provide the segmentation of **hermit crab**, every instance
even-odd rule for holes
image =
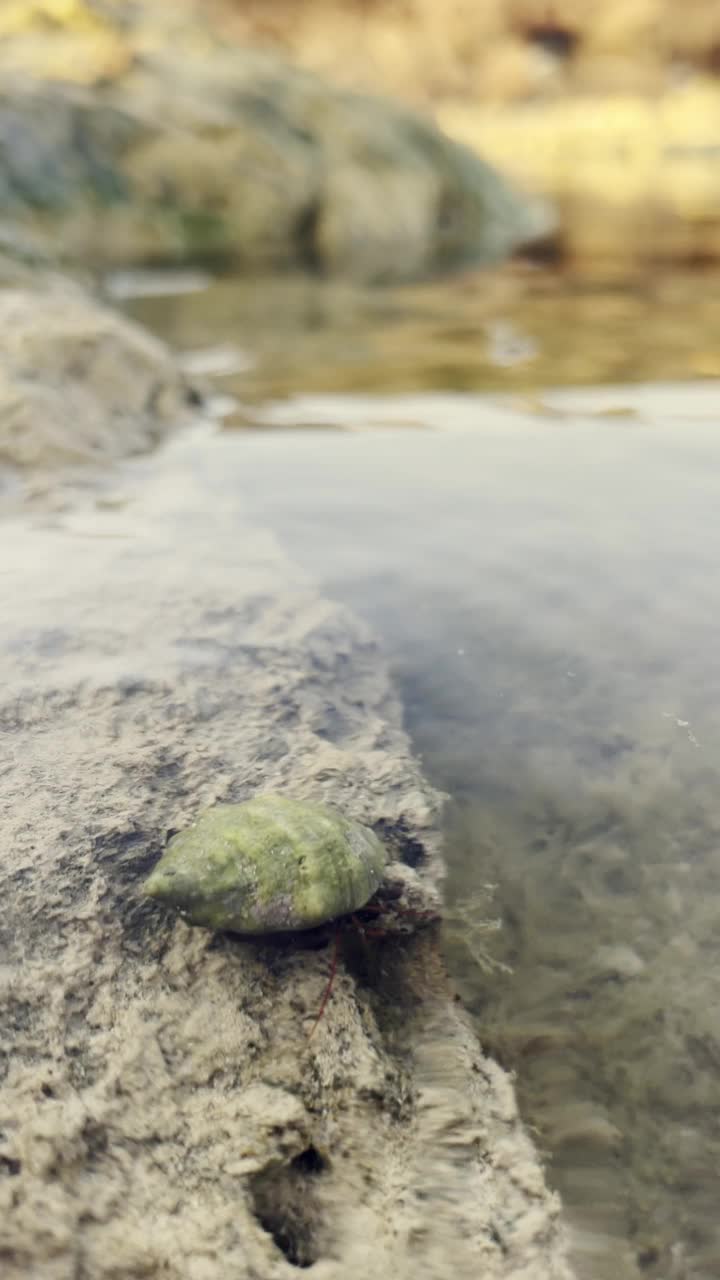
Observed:
[[[401,918],[438,919],[437,903],[428,904],[420,889],[421,909],[417,907],[419,881],[410,868],[394,864],[389,874],[387,849],[373,830],[324,806],[266,793],[241,804],[221,804],[205,810],[187,830],[174,836],[144,885],[144,892],[178,911],[191,924],[252,937],[296,933],[351,919],[366,933],[377,932],[376,917],[383,915],[382,933],[387,912],[393,917],[393,931],[407,931],[407,925],[397,923]],[[337,927],[330,977],[316,1023],[322,1015],[332,988],[338,957],[338,931]]]
[[[204,811],[187,831],[174,835],[161,859],[145,883],[145,893],[174,907],[192,924],[249,935],[291,932],[313,928],[362,908],[380,886],[387,858],[384,846],[370,829],[327,808],[271,794],[264,794],[240,805],[219,805]]]

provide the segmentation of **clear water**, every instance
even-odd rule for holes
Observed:
[[[706,1280],[720,1276],[720,1230],[716,1208],[720,1162],[720,634],[720,388],[714,382],[654,385],[656,378],[711,371],[719,310],[709,285],[655,284],[678,303],[669,315],[648,305],[639,331],[617,319],[636,308],[637,292],[612,288],[614,303],[599,326],[591,288],[575,308],[560,285],[531,281],[509,301],[497,279],[484,300],[472,282],[477,312],[470,340],[467,282],[415,294],[358,296],[293,282],[256,295],[229,283],[195,296],[133,303],[134,312],[185,347],[237,343],[255,369],[219,383],[244,399],[230,422],[255,424],[197,445],[196,469],[209,494],[232,492],[332,594],[368,618],[380,635],[402,690],[409,731],[433,781],[448,792],[448,959],[485,1044],[515,1071],[523,1110],[568,1208],[582,1278]],[[618,369],[645,385],[544,392],[546,381],[581,384],[617,376]],[[442,334],[442,376],[419,334]],[[505,389],[510,395],[437,393],[454,382],[461,387]],[[549,350],[534,308],[544,287],[547,304]],[[294,383],[294,369],[304,396],[278,400]],[[499,933],[483,928],[492,914],[503,919]],[[388,395],[401,384],[415,394]]]

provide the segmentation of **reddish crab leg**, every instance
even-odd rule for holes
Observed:
[[[340,941],[340,930],[351,922],[364,938],[388,938],[388,930],[377,924],[368,925],[361,917],[363,913],[380,915],[384,909],[382,904],[370,903],[357,912],[335,925],[333,948],[329,975],[318,1012],[308,1036],[311,1038],[322,1018],[332,993],[338,965]],[[392,909],[397,916],[406,916],[417,921],[434,920],[439,919],[439,912],[435,909],[419,911],[392,903]]]
[[[339,954],[339,939],[340,935],[338,926],[334,932],[334,938],[332,956],[329,976],[324,991],[320,1007],[312,1027],[308,1035],[308,1041],[312,1036],[322,1018],[331,994],[337,970]]]

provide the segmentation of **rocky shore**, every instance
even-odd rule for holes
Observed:
[[[3,504],[0,817],[0,1269],[6,1280],[225,1280],[279,1280],[307,1267],[321,1280],[350,1276],[570,1280],[559,1204],[546,1188],[538,1156],[520,1123],[510,1078],[484,1055],[444,973],[438,924],[421,920],[439,902],[443,873],[439,797],[427,784],[402,728],[401,711],[377,648],[362,624],[320,593],[227,495],[215,494],[200,462],[215,430],[203,414],[203,395],[164,345],[99,302],[82,276],[105,263],[219,258],[252,268],[291,265],[376,279],[413,276],[465,258],[495,259],[537,232],[544,217],[477,158],[404,109],[337,91],[268,55],[218,52],[207,62],[150,49],[125,59],[110,42],[102,83],[60,84],[17,63],[0,96],[0,494]],[[267,790],[330,803],[380,833],[419,923],[377,939],[343,930],[332,997],[311,1039],[332,961],[333,937],[294,938],[279,947],[191,929],[142,896],[140,885],[171,833],[216,801],[238,801]]]
[[[410,751],[397,701],[372,638],[354,618],[316,593],[265,532],[246,524],[232,502],[207,492],[197,471],[196,427],[148,459],[126,465],[111,486],[55,503],[54,514],[17,512],[5,520],[2,724],[6,748],[2,786],[2,965],[0,969],[0,1255],[7,1280],[159,1276],[188,1280],[288,1276],[301,1266],[324,1278],[378,1274],[568,1279],[559,1206],[546,1189],[537,1155],[519,1121],[511,1081],[482,1051],[447,982],[435,925],[376,940],[344,934],[332,997],[312,1040],[308,1037],[329,973],[331,942],[260,945],[189,928],[141,897],[140,883],[161,852],[168,832],[188,823],[201,806],[272,790],[329,803],[376,827],[417,901],[434,901],[442,881],[439,805]]]

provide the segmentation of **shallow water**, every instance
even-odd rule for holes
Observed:
[[[123,291],[116,276],[108,283],[115,299],[137,288],[146,296],[124,299],[127,311],[180,347],[192,349],[233,341],[251,353],[255,365],[229,384],[248,405],[278,395],[320,391],[506,390],[533,391],[539,386],[720,377],[720,276],[710,273],[613,279],[567,276],[518,263],[497,272],[466,273],[451,281],[403,289],[363,291],[341,283],[319,284],[308,277],[249,281],[218,280],[205,291],[177,296],[177,276],[169,277],[168,296],[150,296],[149,277],[137,284],[131,274]]]
[[[577,310],[557,289],[550,353],[530,303],[496,301],[506,286],[494,280],[495,306],[476,320],[475,342],[503,323],[524,356],[504,365],[471,358],[467,331],[451,339],[462,290],[409,294],[390,324],[394,342],[387,350],[366,308],[388,315],[400,303],[385,294],[339,307],[341,293],[293,283],[284,309],[281,290],[254,298],[228,284],[164,307],[156,298],[135,304],[134,311],[187,348],[233,341],[256,362],[254,371],[220,384],[242,394],[251,431],[227,431],[188,447],[208,496],[237,493],[239,506],[276,530],[285,546],[326,588],[368,618],[382,638],[402,690],[409,729],[430,777],[453,797],[448,816],[449,961],[486,1045],[517,1072],[520,1099],[576,1231],[578,1271],[589,1280],[645,1276],[707,1280],[720,1274],[720,1230],[715,1209],[720,1148],[720,980],[717,893],[720,880],[720,647],[718,643],[720,528],[720,396],[713,382],[542,393],[548,372],[569,383],[612,377],[656,378],[711,371],[717,306],[703,284],[672,314],[636,330],[605,317],[600,343],[590,308]],[[432,298],[433,324],[455,354],[440,373],[420,341]],[[452,383],[503,388],[523,396],[432,395]],[[294,383],[345,393],[267,403]],[[403,384],[421,394],[361,396],[347,390]],[[670,281],[655,288],[678,298],[685,286]],[[561,361],[576,348],[576,375]],[[494,914],[504,922],[498,933],[484,927]]]

